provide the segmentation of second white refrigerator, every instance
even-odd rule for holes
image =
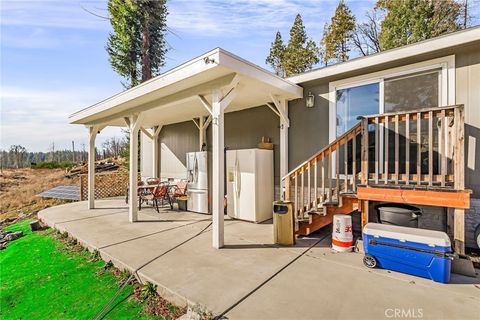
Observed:
[[[272,205],[274,198],[274,169],[273,150],[255,149],[244,149],[240,150],[227,150],[226,154],[227,184],[227,214],[232,218],[255,222],[258,223],[272,218]]]

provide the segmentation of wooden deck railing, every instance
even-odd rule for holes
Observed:
[[[308,219],[308,214],[318,210],[325,205],[337,203],[342,194],[354,194],[358,185],[392,186],[464,190],[464,156],[463,152],[464,134],[464,113],[463,104],[454,106],[440,107],[362,117],[358,124],[286,175],[283,179],[285,184],[285,199],[293,202],[295,215],[298,221]]]
[[[285,200],[292,200],[294,207],[294,211],[298,220],[308,219],[308,213],[317,211],[319,207],[328,204],[333,204],[339,201],[339,196],[340,192],[356,192],[357,176],[360,170],[359,163],[352,159],[359,159],[359,154],[360,150],[359,146],[361,129],[361,124],[359,123],[343,135],[296,168],[285,177]]]

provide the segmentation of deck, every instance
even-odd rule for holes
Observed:
[[[480,302],[480,277],[470,278],[453,275],[451,284],[444,285],[420,278],[383,270],[369,270],[362,265],[363,255],[358,253],[335,254],[329,249],[330,241],[327,229],[299,240],[295,247],[280,247],[273,244],[273,226],[269,223],[257,224],[225,219],[225,248],[218,250],[211,248],[210,216],[166,210],[158,213],[149,208],[139,211],[139,223],[128,223],[128,209],[123,200],[97,200],[98,209],[88,211],[86,202],[78,202],[49,208],[39,212],[39,217],[49,225],[72,235],[89,248],[99,250],[104,260],[112,260],[118,267],[136,270],[141,279],[157,283],[160,294],[178,304],[200,304],[218,315],[223,314],[229,319],[329,319],[346,318],[365,319],[384,318],[388,310],[398,308],[422,310],[423,319],[478,319],[478,306]]]

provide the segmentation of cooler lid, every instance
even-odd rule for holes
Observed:
[[[450,239],[446,233],[438,231],[405,227],[373,223],[369,223],[364,227],[363,232],[367,235],[389,238],[401,241],[407,241],[425,244],[427,245],[434,246],[450,247],[451,245]]]

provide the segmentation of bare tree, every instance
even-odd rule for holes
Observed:
[[[379,36],[381,25],[381,18],[376,9],[372,9],[372,10],[366,13],[366,21],[359,24],[357,24],[353,37],[352,42],[355,48],[359,51],[361,55],[366,56],[370,54],[376,53],[381,51]]]
[[[26,148],[20,145],[12,145],[10,148],[10,153],[13,154],[15,163],[15,166],[17,169],[24,166],[24,160],[26,152]]]

